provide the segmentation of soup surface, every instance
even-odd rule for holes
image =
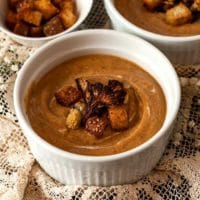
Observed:
[[[173,26],[166,23],[164,13],[158,12],[151,12],[144,7],[143,4],[143,0],[115,0],[115,5],[118,11],[129,21],[137,26],[152,32],[164,35],[175,36],[184,36],[199,35],[200,33],[200,19],[199,19],[194,22],[179,26]]]
[[[155,79],[149,74],[135,64],[127,60],[118,57],[107,55],[87,55],[70,60],[52,69],[38,81],[33,83],[29,90],[25,100],[27,110],[27,114],[33,129],[35,130],[38,135],[51,144],[66,151],[84,155],[111,155],[129,150],[143,143],[153,136],[161,127],[164,121],[166,112],[166,104],[164,95],[161,88]],[[122,131],[114,131],[108,127],[101,138],[97,138],[89,133],[84,128],[79,128],[75,130],[68,129],[66,126],[66,117],[69,111],[69,108],[59,105],[56,100],[54,94],[60,88],[67,85],[75,85],[74,79],[83,77],[89,80],[97,80],[103,83],[111,79],[122,81],[125,87],[130,89],[130,99],[128,104],[129,124],[129,128]],[[134,99],[136,95],[137,101]]]

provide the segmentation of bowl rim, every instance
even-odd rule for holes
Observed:
[[[114,30],[98,29],[94,29],[90,30],[84,30],[76,32],[73,32],[64,36],[51,41],[47,43],[34,52],[30,58],[26,60],[22,68],[19,72],[15,82],[14,89],[13,94],[14,92],[14,105],[17,117],[22,130],[28,130],[24,134],[33,139],[36,143],[40,143],[43,147],[49,151],[61,156],[64,158],[70,159],[78,161],[95,163],[96,162],[108,162],[116,160],[120,160],[138,153],[146,149],[156,143],[157,140],[164,135],[171,126],[175,120],[179,109],[181,92],[179,81],[178,77],[174,68],[164,54],[151,44],[140,38],[126,33],[120,32]],[[153,136],[148,140],[142,144],[134,148],[124,152],[116,154],[100,156],[83,155],[74,153],[68,152],[57,147],[49,143],[39,136],[32,128],[27,122],[27,121],[22,113],[22,110],[20,106],[20,98],[19,91],[21,86],[21,81],[26,73],[26,70],[33,60],[43,53],[47,49],[52,47],[64,40],[68,40],[75,37],[94,35],[94,34],[99,35],[105,34],[116,35],[119,37],[124,36],[122,37],[127,37],[132,40],[137,40],[152,48],[152,52],[153,51],[161,56],[164,62],[168,65],[169,69],[173,75],[176,84],[174,86],[176,93],[176,98],[174,104],[174,109],[171,114],[171,117],[165,127],[162,126],[160,130]]]
[[[200,33],[199,35],[183,36],[172,36],[164,35],[157,33],[152,32],[142,28],[130,22],[118,11],[114,5],[114,0],[104,0],[104,4],[106,8],[108,14],[109,16],[109,12],[113,12],[112,13],[116,18],[116,22],[117,20],[123,24],[131,30],[132,30],[136,33],[142,37],[147,38],[151,40],[154,40],[175,43],[190,42],[198,40],[200,40]]]
[[[95,0],[88,0],[90,3],[87,10],[85,17],[84,17],[81,21],[79,16],[77,20],[71,27],[57,34],[49,36],[35,37],[25,36],[17,34],[16,34],[10,30],[6,27],[0,25],[0,31],[1,31],[11,36],[11,37],[26,41],[34,42],[43,41],[45,42],[46,41],[52,40],[63,35],[67,33],[69,33],[73,31],[81,25],[88,16],[92,8],[94,1]]]

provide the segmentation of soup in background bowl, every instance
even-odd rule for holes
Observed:
[[[153,13],[148,11],[143,5],[141,0],[104,0],[104,4],[108,14],[111,20],[112,26],[115,30],[126,32],[130,34],[136,35],[150,42],[160,49],[169,59],[174,64],[180,64],[184,65],[197,64],[200,62],[199,51],[200,42],[199,27],[199,19],[193,24],[185,24],[181,26],[174,27],[166,23],[164,17],[162,13]],[[154,2],[152,1],[146,1],[149,2]]]

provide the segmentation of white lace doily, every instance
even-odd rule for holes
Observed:
[[[175,66],[180,78],[182,86],[182,102],[173,136],[168,146],[162,159],[155,169],[147,176],[136,183],[128,185],[105,187],[72,186],[62,185],[55,181],[46,174],[35,161],[29,150],[26,140],[21,131],[18,124],[13,106],[12,92],[14,83],[17,73],[27,58],[35,49],[25,47],[17,44],[12,41],[4,34],[0,32],[0,200],[95,200],[131,200],[135,199],[142,200],[200,200],[200,65],[194,66]],[[101,0],[95,0],[95,4],[92,12],[85,22],[81,25],[80,29],[91,28],[97,28],[104,27],[107,22],[107,18]]]

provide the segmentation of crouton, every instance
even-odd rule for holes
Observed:
[[[59,11],[51,2],[50,0],[35,0],[34,2],[34,6],[36,10],[39,10],[42,14],[43,16],[46,20],[52,17],[58,13]]]
[[[42,15],[39,11],[25,10],[26,11],[22,11],[18,13],[18,15],[19,19],[20,19],[29,24],[31,24],[35,26],[40,26],[42,19]]]
[[[154,11],[155,10],[162,4],[163,0],[143,0],[144,4],[150,11]]]
[[[62,10],[59,15],[65,28],[68,28],[72,26],[77,21],[77,17],[76,14],[68,10]]]
[[[103,90],[100,94],[98,98],[98,102],[99,101],[107,105],[108,106],[115,105],[117,103],[117,99],[116,99],[112,90],[108,85],[105,85],[103,88]]]
[[[185,24],[191,22],[192,18],[192,13],[188,7],[184,4],[183,3],[179,3],[178,5],[168,10],[167,9],[166,16],[166,22],[171,25],[176,26]]]
[[[60,11],[60,16],[65,27],[65,28],[69,28],[70,27],[75,23],[77,19],[76,8],[75,1],[73,0],[64,0],[60,3],[61,13]]]
[[[108,85],[108,87],[110,87],[116,100],[116,104],[122,104],[124,101],[126,94],[126,90],[124,88],[123,83],[120,82],[116,80],[109,80]]]
[[[106,128],[107,124],[107,120],[105,116],[101,117],[94,116],[89,118],[88,118],[86,122],[86,127],[85,127],[88,132],[98,138],[100,138],[103,134],[103,133]]]
[[[114,105],[118,105],[123,104],[126,93],[126,91],[124,89],[118,90],[113,91],[110,87],[106,85],[103,90],[100,94],[98,98],[99,101],[107,105],[108,106]]]
[[[76,7],[75,2],[74,0],[63,0],[60,2],[60,6],[63,11],[67,11],[71,12],[75,14]]]
[[[199,12],[200,10],[200,0],[194,0],[194,2],[191,7],[191,10],[195,12]]]
[[[14,28],[14,33],[25,36],[27,36],[29,32],[29,27],[27,25],[22,22],[17,22]]]
[[[73,108],[71,109],[70,110],[70,111],[66,119],[66,126],[70,129],[75,129],[79,128],[81,120],[81,116],[82,116],[80,111],[74,108]]]
[[[64,29],[60,19],[58,16],[55,16],[44,25],[43,31],[46,36],[49,36],[57,34],[63,31],[64,31]]]
[[[122,130],[127,129],[129,125],[128,114],[125,106],[123,105],[121,106],[115,106],[108,109],[108,114],[111,126],[113,130],[121,131]]]
[[[42,37],[43,35],[43,27],[41,26],[37,26],[39,27],[31,27],[30,30],[30,36],[33,37]]]
[[[58,103],[62,105],[63,106],[69,106],[77,102],[81,99],[81,95],[80,91],[75,88],[71,86],[67,87],[66,87],[59,90],[55,93],[55,97]]]
[[[26,10],[30,10],[31,11],[34,7],[34,5],[33,0],[21,0],[20,2],[19,0],[19,4],[18,2],[16,6],[16,11],[19,12],[25,11]]]

